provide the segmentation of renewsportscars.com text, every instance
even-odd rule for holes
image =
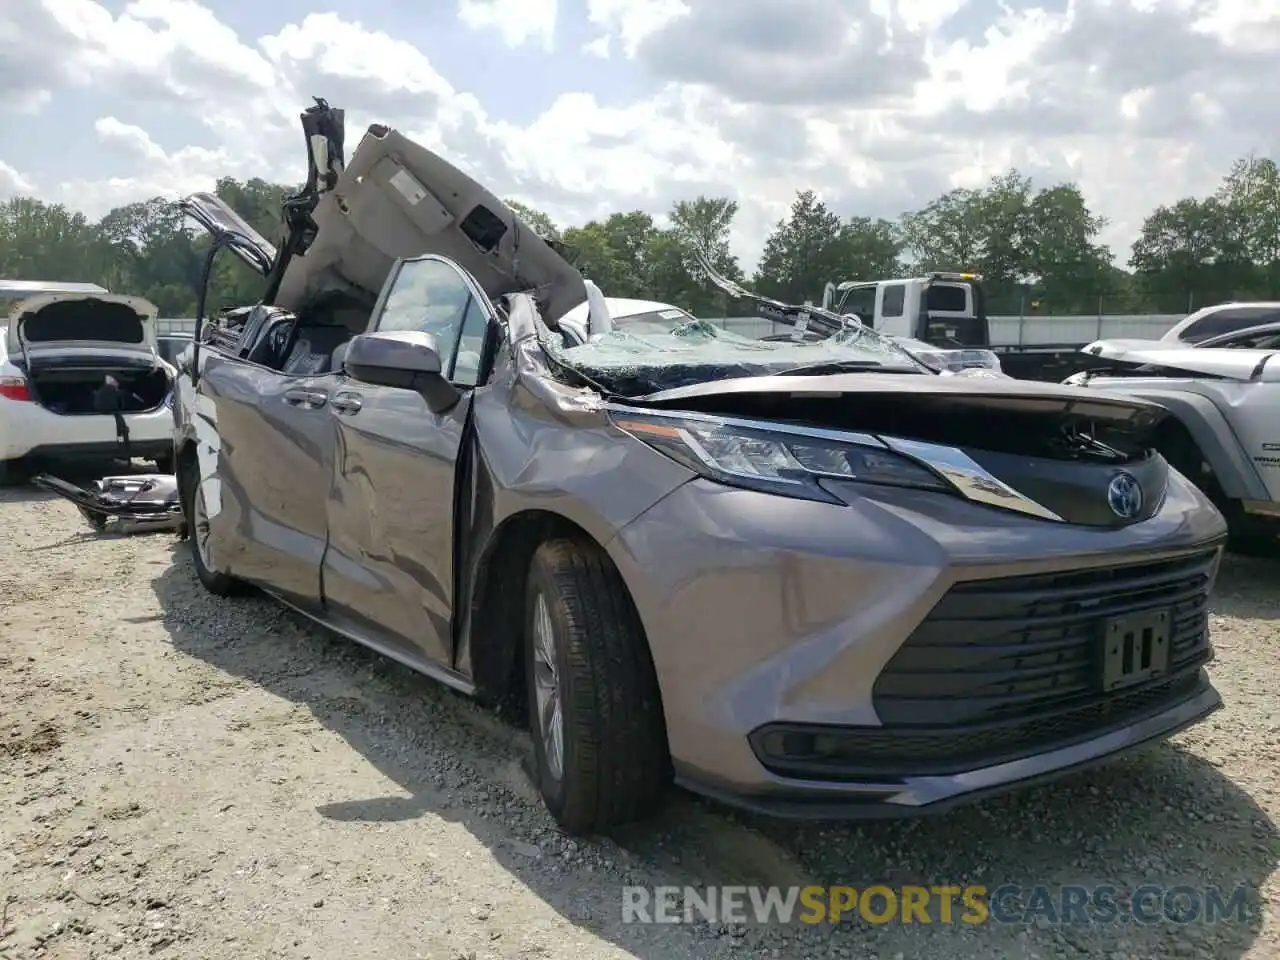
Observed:
[[[874,924],[1025,924],[1035,922],[1055,924],[1174,924],[1246,922],[1248,889],[1242,885],[1228,891],[1215,887],[1145,885],[1126,895],[1122,888],[1106,885],[1021,886],[1012,884],[993,887],[983,885],[779,887],[622,887],[622,918],[624,923],[756,923],[767,924],[864,922]]]

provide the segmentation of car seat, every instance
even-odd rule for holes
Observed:
[[[258,337],[243,355],[250,362],[263,365],[277,370],[281,369],[288,355],[288,347],[296,320],[292,314],[281,313],[263,320],[265,328],[260,334],[254,333],[249,335]]]
[[[300,324],[295,329],[292,347],[282,368],[283,373],[294,376],[319,375],[331,372],[334,368],[332,362],[335,351],[347,343],[353,335],[346,326]]]

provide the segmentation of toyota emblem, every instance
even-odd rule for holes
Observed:
[[[1137,479],[1128,473],[1122,472],[1112,477],[1107,490],[1107,499],[1111,510],[1120,519],[1131,520],[1138,516],[1142,509],[1143,501],[1143,491]]]

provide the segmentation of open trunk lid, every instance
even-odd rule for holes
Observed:
[[[143,298],[105,294],[54,294],[30,298],[17,303],[9,312],[6,331],[7,351],[10,358],[21,358],[28,363],[72,356],[83,358],[97,357],[108,358],[152,359],[156,358],[156,307]]]

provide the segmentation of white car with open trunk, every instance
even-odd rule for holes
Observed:
[[[0,295],[13,299],[15,289],[29,295],[10,306],[0,340],[0,482],[21,481],[36,460],[87,460],[136,457],[155,461],[161,473],[172,470],[172,415],[168,406],[177,370],[158,356],[156,342],[156,306],[141,298],[112,294],[91,285],[0,281]]]

